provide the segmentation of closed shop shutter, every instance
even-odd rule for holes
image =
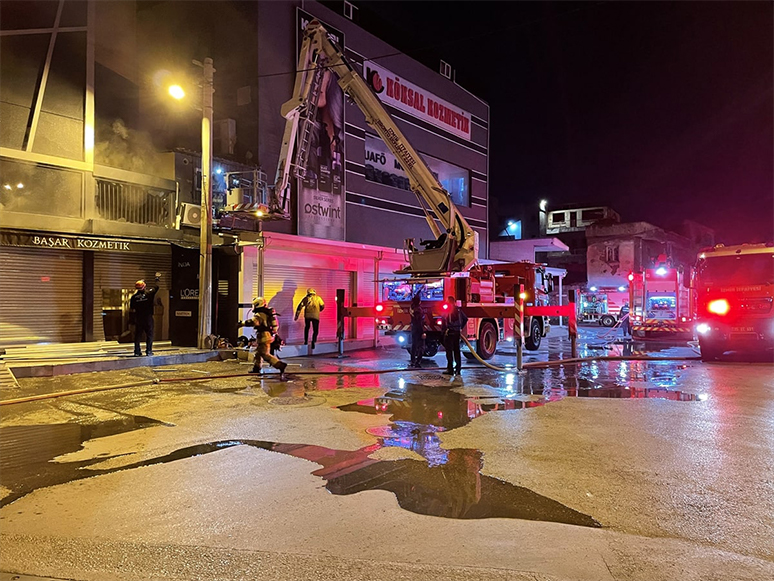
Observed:
[[[335,299],[336,289],[342,288],[346,290],[347,296],[351,298],[353,273],[348,271],[317,269],[267,265],[264,269],[264,297],[279,315],[280,334],[288,344],[303,344],[303,315],[297,323],[293,321],[296,307],[305,296],[307,288],[314,288],[325,303],[325,308],[321,314],[318,341],[335,340],[337,327]],[[253,296],[257,296],[257,280],[253,290]]]
[[[3,304],[0,310],[0,341],[5,344],[37,342],[80,342],[82,338],[82,276],[83,270],[82,251],[61,251],[33,248],[1,247],[0,252],[0,296]]]
[[[128,330],[128,317],[129,301],[135,290],[135,282],[142,278],[151,286],[156,272],[162,272],[158,295],[161,304],[157,304],[155,311],[155,338],[161,340],[168,340],[168,317],[169,291],[171,284],[171,251],[164,253],[121,253],[95,252],[94,259],[94,341],[113,340]]]

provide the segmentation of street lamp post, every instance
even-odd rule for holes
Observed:
[[[207,338],[211,333],[212,297],[212,183],[211,179],[212,151],[213,95],[214,91],[213,82],[215,69],[211,58],[205,58],[203,63],[193,62],[203,67],[202,92],[202,155],[201,168],[202,172],[199,280],[199,309],[198,348],[204,349]]]

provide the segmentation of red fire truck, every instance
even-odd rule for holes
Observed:
[[[578,320],[585,323],[596,323],[605,327],[613,327],[619,319],[622,307],[629,302],[629,295],[627,287],[623,285],[616,287],[591,286],[585,291],[580,293]]]
[[[744,244],[735,246],[719,245],[700,253],[693,284],[697,298],[697,331],[703,360],[712,360],[731,350],[739,351],[770,352],[774,347],[774,311],[772,304],[774,297],[774,244]]]
[[[685,273],[682,268],[673,266],[670,260],[661,254],[652,266],[641,272],[629,273],[629,291],[631,328],[632,336],[642,338],[685,338],[690,339],[693,335],[693,297],[691,289],[683,284]]]
[[[446,297],[453,296],[458,304],[469,316],[466,338],[473,343],[479,356],[485,360],[494,356],[499,341],[512,341],[514,336],[514,319],[498,313],[498,309],[515,303],[514,288],[524,285],[524,307],[548,305],[548,295],[553,289],[552,279],[542,266],[528,261],[477,266],[468,271],[441,277],[414,277],[383,282],[383,302],[374,306],[378,327],[396,336],[401,345],[409,350],[411,341],[410,300],[415,293],[421,293],[422,305],[425,310],[425,356],[433,357],[442,343],[441,321],[449,307]],[[550,329],[549,318],[544,316],[524,316],[524,333],[525,347],[529,350],[537,350]]]

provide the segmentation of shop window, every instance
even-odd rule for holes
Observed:
[[[365,173],[366,180],[410,191],[409,178],[393,154],[380,138],[366,133],[365,146]],[[454,204],[461,207],[470,207],[469,170],[427,155],[422,154],[422,157],[435,177],[449,193]]]

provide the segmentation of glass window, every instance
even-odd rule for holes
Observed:
[[[566,221],[566,213],[564,212],[554,212],[552,213],[551,214],[551,223],[553,224],[557,224],[562,223]]]
[[[366,180],[410,191],[409,180],[398,161],[389,149],[380,138],[366,133],[365,146],[365,154]],[[427,155],[422,154],[423,159],[433,174],[450,195],[453,203],[457,206],[464,207],[470,207],[469,176],[469,170]]]
[[[676,319],[676,297],[675,293],[657,292],[659,293],[647,293],[647,302],[646,319],[671,320]]]
[[[699,265],[699,276],[703,282],[719,284],[774,284],[774,253],[762,253],[760,254],[747,254],[735,256],[721,256],[709,257],[701,261]]]
[[[0,159],[0,210],[6,211],[69,217],[82,217],[82,173],[39,165],[20,163],[5,159]]]
[[[421,292],[422,301],[442,301],[445,299],[444,294],[443,281],[439,280],[431,283],[423,284],[412,284],[402,281],[388,281],[383,283],[383,300],[390,301],[410,301],[416,292]]]

